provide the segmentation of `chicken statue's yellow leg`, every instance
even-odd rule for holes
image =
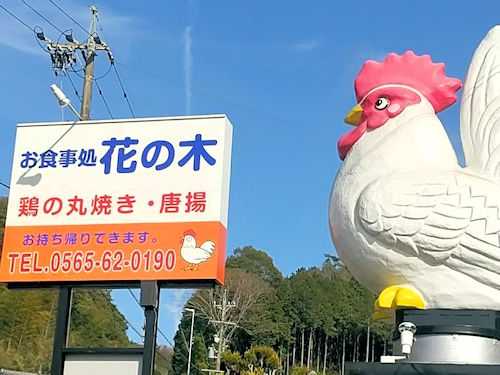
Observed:
[[[375,309],[374,318],[384,318],[394,310],[405,308],[414,309],[424,309],[426,304],[425,301],[419,292],[409,286],[403,285],[395,285],[386,288],[381,292],[375,302]]]

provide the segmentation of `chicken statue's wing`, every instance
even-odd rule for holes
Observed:
[[[214,242],[209,240],[209,241],[204,242],[200,247],[200,248],[209,254],[212,254],[215,249],[215,244]]]
[[[476,176],[459,171],[450,173],[427,176],[412,174],[402,174],[382,178],[371,183],[360,196],[356,209],[357,226],[370,240],[374,240],[390,251],[398,251],[407,256],[415,256],[432,265],[445,265],[486,284],[500,287],[500,190],[496,184]]]
[[[490,30],[475,52],[466,77],[462,99],[460,119],[460,129],[466,162],[467,166],[480,173],[500,178],[500,25]]]

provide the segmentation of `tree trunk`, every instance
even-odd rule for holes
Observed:
[[[338,367],[339,371],[341,371],[342,363],[341,346],[342,348],[341,342],[341,338],[338,336],[337,335],[336,342],[336,347],[337,357]]]
[[[325,375],[326,371],[327,358],[328,348],[328,337],[325,333],[324,345],[324,349],[323,366],[323,375]]]
[[[358,349],[359,339],[359,335],[356,335],[356,338],[354,342],[354,347],[353,352],[354,350],[353,357],[353,362],[357,362],[358,356]]]
[[[321,353],[320,346],[320,332],[318,332],[317,337],[316,349],[317,353],[317,357],[316,372],[319,373],[320,363],[320,351]]]
[[[21,334],[17,345],[16,350],[17,351],[19,352],[19,349],[23,339],[23,335]]]
[[[347,338],[347,344],[349,347],[349,343],[352,343],[351,348],[351,361],[354,362],[354,348],[356,340],[356,336],[354,335],[349,335]],[[348,356],[345,357],[348,358]]]
[[[307,368],[309,369],[311,365],[311,358],[312,334],[312,329],[310,329],[309,332],[309,343],[307,346]]]
[[[295,366],[296,356],[296,344],[295,339],[293,344],[292,359],[292,366]],[[296,337],[295,338],[296,340]]]
[[[289,344],[287,344],[287,348],[286,361],[286,375],[290,375],[289,374],[290,361]]]
[[[383,354],[384,356],[387,355],[387,340],[388,339],[384,338],[383,350]]]
[[[304,334],[305,336],[304,328],[302,328],[302,339],[301,344],[302,342],[301,349],[301,367],[305,366],[304,365],[304,349],[305,339]]]
[[[281,353],[281,348],[280,346],[280,351],[278,353],[278,359],[280,366],[283,364],[283,353]]]
[[[51,305],[49,313],[49,319],[48,317],[46,328],[45,327],[44,337],[47,338],[49,333],[50,325],[52,318],[53,313],[55,306],[55,302],[56,304],[55,300]]]
[[[366,349],[366,353],[365,362],[367,362],[369,361],[370,343],[370,325],[368,325],[367,330],[367,334]]]
[[[346,352],[345,347],[345,334],[343,334],[342,337],[342,352],[341,369],[341,375],[344,375],[345,361],[345,356]]]
[[[371,354],[371,362],[374,362],[375,358],[375,336],[372,335],[372,339]]]

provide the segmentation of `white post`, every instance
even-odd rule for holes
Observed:
[[[189,349],[188,358],[187,371],[187,375],[190,375],[191,359],[192,348],[193,340],[194,319],[195,315],[195,311],[194,309],[186,308],[185,310],[190,312],[192,313],[191,326],[190,336]]]

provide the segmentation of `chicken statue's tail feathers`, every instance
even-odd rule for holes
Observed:
[[[206,241],[199,247],[206,252],[211,255],[213,252],[215,248],[215,243],[212,241]]]
[[[500,179],[500,26],[495,26],[488,33],[475,52],[467,74],[461,105],[460,128],[466,163],[467,166],[475,171]]]

